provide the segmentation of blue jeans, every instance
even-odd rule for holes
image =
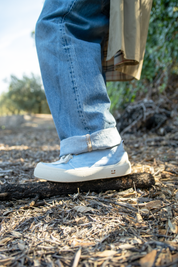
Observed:
[[[65,155],[69,153],[76,154],[93,150],[104,149],[118,145],[122,141],[116,127],[116,123],[114,118],[109,111],[110,107],[110,101],[107,94],[104,76],[102,69],[102,46],[108,32],[109,24],[109,12],[110,0],[46,0],[42,11],[36,25],[36,44],[42,77],[43,82],[47,99],[54,121],[61,143],[60,156]]]

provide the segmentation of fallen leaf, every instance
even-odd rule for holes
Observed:
[[[156,209],[161,208],[161,203],[163,203],[159,200],[154,200],[156,201],[151,201],[146,204],[145,207],[150,210],[152,209]]]
[[[25,250],[25,245],[21,244],[23,243],[18,243],[18,247],[21,251]]]
[[[150,209],[142,208],[141,210],[142,214],[147,215],[148,215],[150,211],[148,210]]]
[[[88,246],[86,247],[91,246],[95,245],[95,243],[93,242],[89,242],[81,240],[71,240],[70,242],[69,240],[69,245],[74,246],[72,247],[82,246],[80,247]]]
[[[22,234],[16,231],[12,231],[11,234],[15,237],[19,238],[23,235]]]
[[[114,255],[118,252],[111,250],[104,250],[106,251],[96,253],[95,256],[96,257],[109,257]]]
[[[140,241],[142,240],[136,237],[134,237],[133,241],[132,239],[132,244],[142,244],[144,242]]]
[[[176,224],[171,222],[170,218],[169,220],[168,218],[168,225],[172,233],[173,233],[177,234],[178,232],[178,228]]]
[[[81,256],[81,249],[79,249],[76,254],[74,260],[73,265],[72,263],[72,267],[77,267]]]
[[[123,244],[118,247],[121,249],[130,249],[135,248],[135,246],[128,244]]]
[[[143,219],[140,213],[137,213],[136,216],[138,223],[142,223],[143,221]]]
[[[6,211],[1,215],[5,216],[13,212],[15,210],[8,210]]]
[[[158,258],[156,262],[156,266],[162,266],[166,264],[171,264],[172,260],[172,256],[170,252],[169,248],[168,248],[164,250],[158,255]]]
[[[172,258],[173,262],[178,259],[178,253],[177,253],[173,255],[172,254]]]
[[[85,212],[83,213],[87,212],[92,211],[94,210],[90,207],[82,206],[77,206],[73,208],[78,212],[82,212],[80,213]]]
[[[0,241],[0,245],[4,245],[5,244],[13,239],[12,237],[7,237],[1,240]]]
[[[159,196],[160,198],[165,199],[166,199],[166,198],[165,194],[161,193]]]
[[[170,196],[172,196],[173,192],[170,190],[166,188],[162,189],[162,192]]]
[[[34,267],[40,267],[41,265],[39,261],[35,259],[34,262]]]
[[[169,244],[173,249],[174,247],[174,250],[178,250],[178,243],[173,240],[171,241],[166,241],[165,243]]]
[[[143,267],[152,267],[155,260],[157,254],[157,250],[153,250],[145,256],[139,260],[140,266]]]
[[[162,235],[166,235],[167,230],[165,229],[160,229],[159,228],[158,233]]]
[[[171,241],[177,243],[178,243],[178,235]]]
[[[133,188],[129,188],[129,189],[122,191],[118,192],[118,195],[123,195],[121,196],[125,195],[123,196],[128,195],[134,193],[135,195]]]

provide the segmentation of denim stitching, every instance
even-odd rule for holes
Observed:
[[[69,5],[69,9],[67,13],[66,11],[66,14],[63,15],[61,23],[63,23],[65,18],[68,14],[70,14],[71,11],[77,1],[78,0],[72,0],[74,1],[70,4],[72,5]]]
[[[88,127],[87,126],[87,122],[85,117],[84,119],[84,116],[81,104],[79,92],[76,82],[74,68],[72,58],[72,54],[69,46],[70,44],[67,40],[66,35],[65,37],[64,24],[63,25],[65,18],[71,11],[77,1],[78,0],[74,0],[69,7],[69,11],[62,17],[61,22],[61,26],[60,30],[62,34],[62,35],[64,50],[65,51],[67,56],[68,56],[68,60],[67,60],[70,65],[70,75],[73,87],[73,92],[75,95],[75,99],[77,106],[77,110],[82,123],[84,126],[85,130],[87,130],[90,134],[90,131]]]

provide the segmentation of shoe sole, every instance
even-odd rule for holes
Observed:
[[[126,153],[123,154],[125,154],[120,162],[114,165],[86,168],[86,167],[69,170],[60,169],[45,165],[42,163],[37,164],[36,169],[35,167],[34,175],[36,178],[50,181],[55,182],[68,183],[81,182],[94,180],[111,178],[123,176],[127,175],[131,173],[131,165],[129,161],[128,162],[128,157]]]

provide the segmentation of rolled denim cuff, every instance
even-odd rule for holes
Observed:
[[[90,135],[89,134],[80,136],[76,136],[70,137],[61,141],[60,144],[60,156],[66,155],[69,154],[78,154],[91,151],[105,149],[119,145],[121,142],[121,138],[117,130],[117,128],[108,128],[103,130],[95,132]]]

